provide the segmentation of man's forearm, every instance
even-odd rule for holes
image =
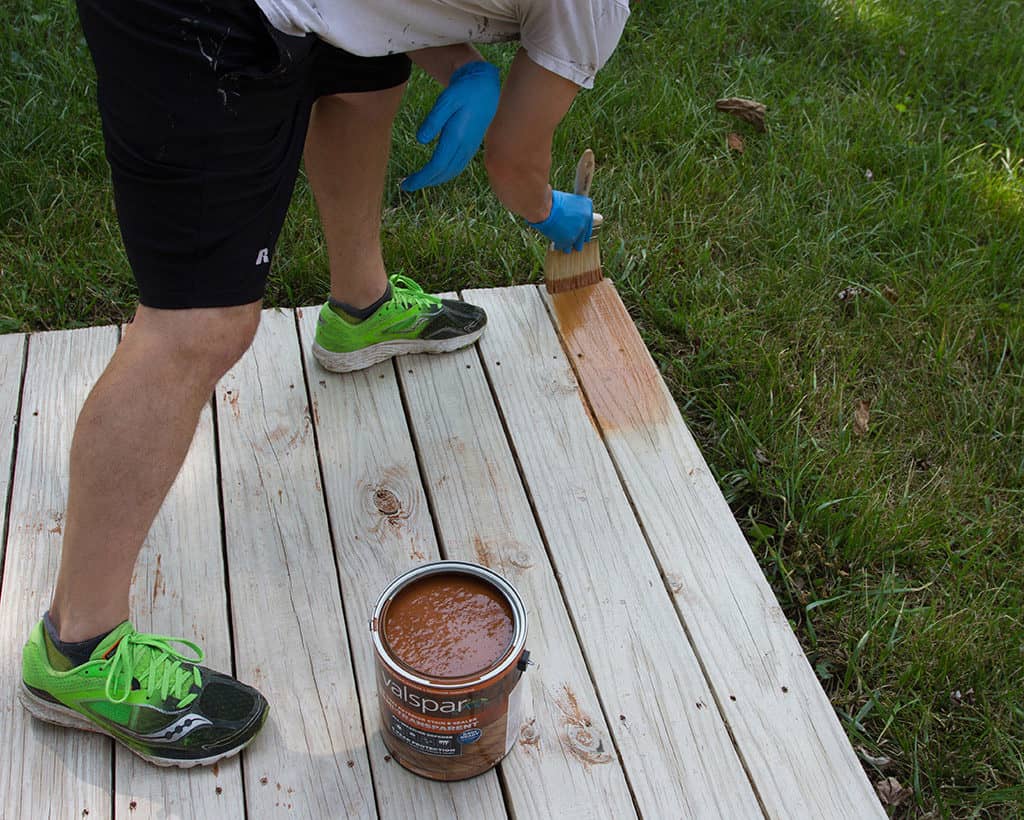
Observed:
[[[552,201],[551,187],[548,182],[550,174],[550,146],[546,152],[539,145],[523,146],[523,151],[518,151],[512,146],[507,146],[499,151],[489,144],[484,157],[492,190],[503,206],[530,222],[542,222],[550,212]]]
[[[555,129],[568,109],[578,90],[575,84],[547,70],[530,60],[525,50],[519,50],[504,86],[498,110],[486,138],[486,164],[492,188],[504,206],[531,222],[542,222],[550,213],[552,202],[551,188],[548,183],[550,173],[552,140]]]
[[[424,49],[408,52],[409,58],[417,65],[429,74],[442,85],[447,86],[453,72],[466,63],[483,60],[482,56],[471,44],[463,43]]]

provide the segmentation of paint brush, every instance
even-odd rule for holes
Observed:
[[[585,243],[582,250],[565,253],[555,249],[553,244],[549,245],[545,260],[544,275],[547,291],[553,294],[567,291],[594,284],[601,281],[603,277],[598,243],[595,235],[591,240]],[[588,148],[584,152],[577,165],[574,187],[574,193],[578,195],[589,196],[595,165],[594,152]],[[599,213],[594,213],[593,217],[595,229],[602,224],[603,218]]]

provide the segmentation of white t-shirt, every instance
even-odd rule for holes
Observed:
[[[457,43],[488,43],[520,39],[530,58],[541,66],[584,87],[591,88],[597,71],[603,66],[616,47],[629,14],[628,0],[428,0],[255,0],[271,23],[284,33],[296,35],[313,33],[328,42],[358,56],[377,56]]]

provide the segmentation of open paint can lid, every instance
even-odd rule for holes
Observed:
[[[373,611],[370,627],[376,650],[383,662],[408,680],[437,688],[458,688],[483,683],[504,673],[510,666],[528,662],[524,656],[527,628],[526,610],[518,591],[504,578],[486,567],[463,561],[439,561],[417,567],[395,579],[382,593]]]

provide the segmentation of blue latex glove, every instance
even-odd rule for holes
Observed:
[[[457,176],[468,164],[478,149],[497,110],[500,91],[500,76],[496,67],[484,61],[476,61],[462,65],[452,74],[448,86],[439,96],[417,133],[417,141],[427,145],[440,135],[437,146],[430,160],[425,166],[402,181],[400,188],[404,191],[415,191],[427,186],[440,184]]]
[[[541,222],[528,222],[529,225],[551,240],[557,250],[567,253],[573,250],[580,251],[585,243],[590,240],[593,229],[593,204],[589,197],[553,190],[552,195],[552,206],[548,217]]]

